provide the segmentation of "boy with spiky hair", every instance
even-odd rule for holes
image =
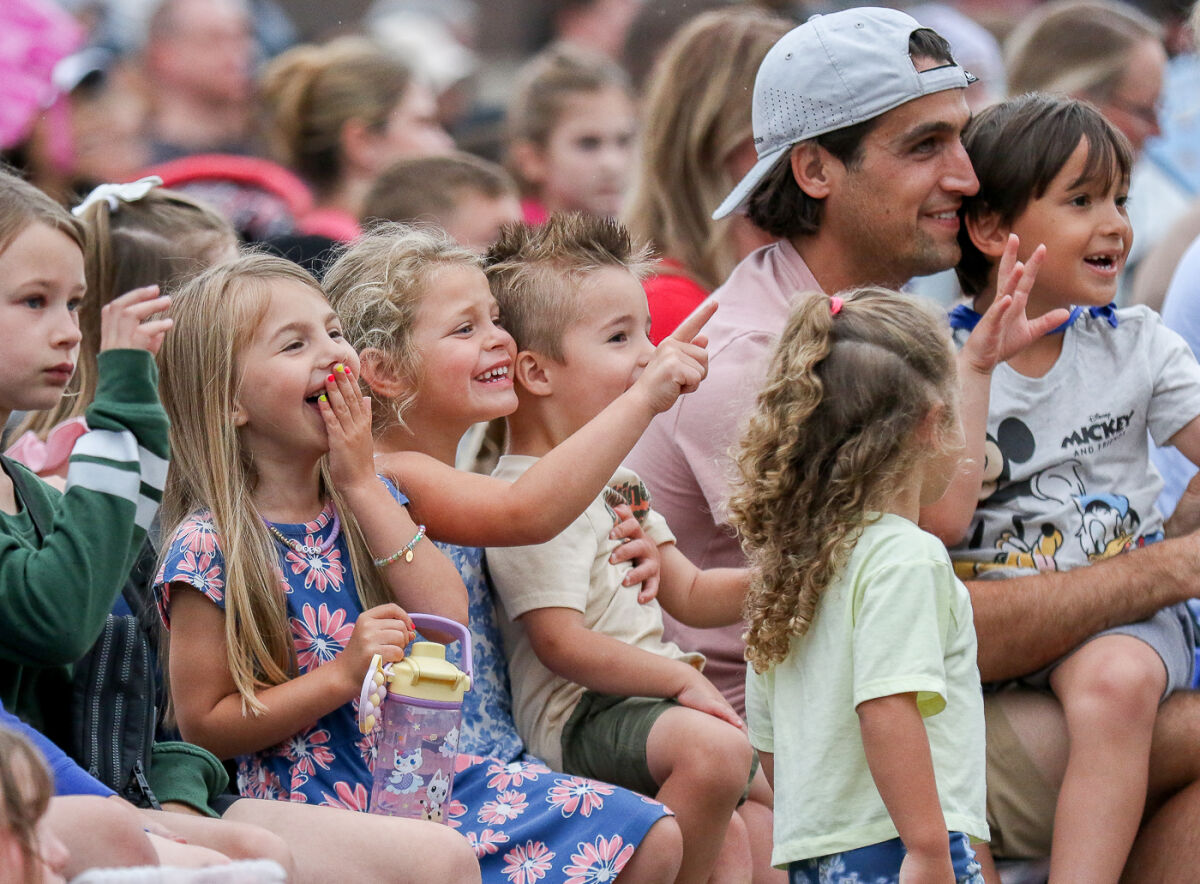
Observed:
[[[683,835],[684,855],[679,880],[706,880],[720,857],[749,861],[737,809],[755,764],[742,721],[700,671],[704,659],[663,639],[662,609],[697,627],[737,622],[748,580],[742,569],[700,571],[679,553],[665,521],[651,509],[648,493],[636,474],[621,468],[606,489],[572,525],[548,543],[527,547],[487,549],[488,566],[501,604],[501,623],[512,676],[516,722],[531,750],[567,773],[610,781],[650,794],[674,809]],[[514,368],[519,406],[509,419],[510,446],[492,475],[513,480],[629,388],[652,356],[648,308],[640,280],[647,266],[647,251],[634,245],[624,227],[611,220],[573,214],[553,216],[543,227],[508,227],[489,254],[488,278],[505,324],[519,346]],[[612,564],[614,505],[629,504],[661,557],[657,599],[641,598],[622,583],[630,564]]]

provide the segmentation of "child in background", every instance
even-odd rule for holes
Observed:
[[[939,541],[916,526],[918,510],[946,493],[963,448],[953,353],[942,322],[914,299],[883,289],[863,289],[841,297],[800,296],[774,353],[767,379],[737,455],[738,474],[729,512],[753,567],[752,587],[747,598],[747,710],[751,737],[777,793],[773,861],[805,884],[831,879],[984,882],[968,839],[986,840],[983,712],[970,598]]]
[[[750,4],[735,4],[696,15],[664,44],[645,87],[641,115],[655,124],[646,128],[639,147],[638,171],[624,219],[634,236],[649,243],[660,257],[645,285],[652,320],[651,341],[657,343],[728,277],[741,258],[774,240],[740,212],[715,221],[711,213],[757,161],[751,122],[751,102],[756,74],[768,50],[796,24]]]
[[[465,592],[451,564],[428,544],[391,486],[377,478],[372,461],[370,407],[357,390],[358,359],[315,280],[295,265],[278,258],[251,255],[210,269],[186,284],[176,297],[176,332],[162,353],[162,384],[174,456],[163,515],[170,540],[156,585],[162,614],[171,631],[168,672],[178,722],[183,736],[224,758],[238,757],[238,789],[245,795],[365,811],[373,741],[358,734],[353,703],[374,653],[391,662],[401,659],[414,628],[399,603],[462,621],[466,614]],[[367,815],[352,822],[363,831],[374,829],[374,849],[346,851],[337,857],[339,868],[353,880],[478,880],[478,867],[466,842],[444,826]],[[398,840],[407,845],[402,862],[385,848]]]
[[[237,237],[228,222],[207,206],[183,194],[160,188],[161,179],[147,178],[126,185],[103,185],[72,212],[81,222],[84,235],[85,273],[88,294],[78,310],[82,337],[77,368],[59,402],[52,409],[30,413],[18,428],[25,432],[7,453],[42,476],[64,476],[71,446],[67,441],[87,430],[82,416],[95,397],[101,312],[105,305],[124,293],[143,286],[158,285],[164,293],[180,281],[216,262],[237,256]]]
[[[51,776],[37,749],[22,735],[5,727],[0,727],[0,881],[4,884],[57,884],[64,881],[63,873],[70,859],[69,851],[47,825],[45,817],[53,792]]]
[[[607,217],[617,216],[622,209],[633,171],[636,130],[636,112],[627,77],[620,67],[607,58],[568,44],[558,44],[544,51],[521,68],[515,93],[508,107],[508,163],[522,189],[524,220],[532,224],[543,224],[550,212],[572,210]]]
[[[529,757],[512,719],[511,689],[492,597],[481,563],[483,545],[526,544],[547,541],[572,522],[603,487],[653,415],[702,378],[706,360],[697,332],[712,310],[704,310],[660,349],[635,386],[513,484],[453,470],[458,439],[472,423],[504,417],[517,406],[512,377],[515,344],[503,328],[479,258],[430,228],[378,227],[352,246],[329,271],[325,280],[352,343],[361,350],[364,376],[376,401],[377,466],[401,483],[417,516],[456,564],[469,589],[475,686],[465,697],[460,751],[492,757],[489,770],[507,775],[481,783],[475,764],[457,775],[454,798],[487,808],[510,805],[518,793],[525,811],[509,820],[489,811],[485,818],[503,845],[497,858],[517,860],[516,852],[528,838],[544,844],[548,875],[620,876],[630,882],[673,881],[680,862],[679,829],[659,804],[604,783],[553,774],[540,760]],[[634,539],[616,549],[614,562],[647,555],[645,541]],[[632,516],[614,531],[614,537],[637,534]],[[625,585],[637,584],[651,573],[640,565]],[[574,810],[580,806],[568,794],[586,800],[586,820]],[[486,879],[491,860],[482,856]]]
[[[1162,483],[1148,459],[1148,433],[1158,445],[1172,444],[1193,462],[1200,463],[1200,369],[1185,342],[1145,306],[1116,309],[1111,302],[1133,238],[1125,208],[1132,154],[1127,140],[1088,103],[1033,93],[990,107],[973,120],[963,139],[980,181],[979,193],[965,201],[958,276],[974,304],[955,308],[950,317],[960,341],[994,299],[1000,255],[1010,240],[1045,244],[1045,261],[1028,298],[1030,318],[1057,308],[1071,308],[1069,320],[996,369],[992,379],[985,482],[966,541],[950,550],[960,576],[999,577],[1080,567],[1163,538],[1163,520],[1154,503]],[[1021,683],[1053,692],[1063,706],[1069,739],[1067,766],[1055,813],[1050,875],[1054,881],[1117,881],[1141,821],[1147,787],[1150,746],[1159,703],[1172,690],[1189,687],[1194,663],[1192,625],[1182,603],[1144,621],[1106,630]]]
[[[520,221],[522,216],[516,184],[502,167],[466,153],[401,160],[388,168],[376,178],[364,201],[364,222],[385,221],[405,223],[431,223],[446,231],[456,242],[474,251],[483,252],[498,238],[500,228],[507,223]]]
[[[750,858],[737,808],[754,771],[752,752],[737,714],[700,671],[704,659],[663,640],[662,608],[696,626],[724,625],[738,621],[747,584],[747,572],[734,569],[698,570],[674,548],[674,539],[636,474],[618,468],[584,512],[553,539],[535,546],[487,548],[488,566],[502,607],[501,628],[513,678],[515,718],[533,751],[570,774],[603,778],[654,796],[675,810],[685,847],[678,881],[708,881],[722,859],[728,868],[717,877],[748,872]],[[580,214],[558,214],[541,227],[510,227],[489,253],[488,279],[518,352],[513,362],[518,406],[509,416],[510,446],[493,475],[514,482],[638,382],[656,350],[648,340],[649,314],[639,276],[646,270],[647,251],[634,248],[625,229],[613,221]],[[641,599],[624,582],[629,565],[613,565],[615,504],[629,504],[661,558],[657,600]]]
[[[70,667],[95,643],[154,517],[166,470],[167,422],[157,397],[153,356],[172,320],[148,318],[170,302],[146,287],[122,296],[105,307],[98,339],[96,395],[85,413],[90,430],[75,443],[64,493],[58,493],[19,466],[7,461],[0,473],[0,623],[4,624],[0,670],[0,703],[59,744],[65,743],[68,725],[62,698],[69,695]],[[78,314],[86,290],[82,232],[77,222],[52,200],[25,182],[0,170],[0,349],[5,355],[5,370],[0,373],[0,424],[16,410],[38,411],[57,407],[75,369],[81,337]],[[19,471],[27,494],[19,494],[9,471]],[[30,514],[35,511],[50,530],[43,537]]]

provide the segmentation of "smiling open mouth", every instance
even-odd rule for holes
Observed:
[[[1084,261],[1091,266],[1103,270],[1110,270],[1115,268],[1117,264],[1117,260],[1115,256],[1109,255],[1094,255],[1085,257]]]
[[[509,366],[506,365],[491,369],[476,376],[473,380],[484,382],[492,382],[508,378],[509,374]]]

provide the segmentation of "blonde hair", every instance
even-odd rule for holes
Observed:
[[[751,98],[758,67],[772,45],[792,28],[792,23],[754,8],[731,8],[700,14],[672,38],[655,65],[647,86],[642,115],[655,123],[643,131],[639,173],[626,218],[633,233],[652,244],[658,252],[679,261],[702,287],[713,290],[728,276],[739,259],[729,233],[730,218],[714,221],[710,214],[737,182],[727,167],[730,157],[752,138]]]
[[[607,88],[619,88],[632,97],[628,76],[615,62],[602,54],[567,43],[558,43],[549,47],[530,60],[518,71],[515,90],[507,108],[506,119],[507,138],[510,148],[515,142],[526,141],[540,148],[545,147],[569,100],[582,93],[595,93]],[[521,174],[514,162],[507,165],[525,194],[531,193],[536,189]]]
[[[627,229],[616,220],[578,212],[553,213],[544,225],[515,224],[506,226],[486,257],[488,282],[501,310],[503,323],[521,350],[537,351],[561,363],[565,359],[562,342],[565,331],[578,321],[581,310],[581,284],[587,275],[605,267],[622,268],[640,280],[648,273],[650,252],[646,246],[635,243]]]
[[[745,603],[747,659],[759,673],[786,657],[792,637],[804,635],[812,623],[819,597],[845,562],[871,512],[884,508],[923,454],[913,433],[938,402],[946,403],[941,429],[948,432],[957,419],[955,369],[944,320],[917,299],[878,287],[846,292],[840,313],[831,315],[831,299],[823,294],[802,295],[793,310],[772,357],[769,373],[735,454],[737,477],[729,506],[730,517],[753,568],[752,584]]]
[[[25,736],[7,727],[0,727],[0,829],[8,832],[16,841],[22,857],[26,880],[32,884],[41,880],[37,830],[39,822],[48,809],[49,802],[54,793],[53,782],[42,755]]]
[[[344,124],[356,119],[372,130],[382,131],[412,82],[411,70],[402,62],[365,38],[342,37],[324,45],[302,45],[286,51],[271,62],[264,75],[262,89],[269,121],[268,130],[269,142],[276,157],[322,191],[335,187],[344,170],[341,141]]]
[[[83,249],[84,241],[82,229],[78,221],[60,205],[36,187],[23,179],[10,168],[0,162],[0,253],[9,247],[12,241],[31,225],[40,223],[63,233]]]
[[[228,667],[245,707],[257,713],[266,709],[256,697],[256,689],[288,681],[297,671],[294,647],[283,598],[276,546],[251,498],[257,482],[255,465],[230,417],[245,379],[237,361],[268,309],[271,284],[282,281],[299,283],[323,295],[314,278],[292,262],[262,254],[248,254],[235,261],[213,267],[188,282],[177,292],[170,311],[176,323],[159,352],[160,394],[171,421],[170,440],[172,459],[164,494],[163,523],[169,538],[188,517],[205,508],[212,513],[225,561],[225,633]],[[332,500],[341,521],[360,600],[364,609],[391,601],[352,511],[330,480],[327,462],[321,459],[320,493]]]
[[[1103,102],[1111,98],[1128,68],[1130,54],[1135,47],[1148,40],[1162,41],[1162,30],[1157,23],[1133,6],[1114,0],[1062,0],[1041,6],[1019,24],[1004,44],[1010,96],[1032,92],[1056,92]]]
[[[436,227],[385,223],[375,226],[346,249],[325,274],[324,283],[331,302],[340,317],[347,340],[357,350],[376,349],[384,356],[386,369],[396,375],[418,380],[421,367],[420,356],[411,337],[419,304],[429,292],[432,275],[446,265],[482,269],[482,259]],[[416,384],[397,400],[384,399],[372,391],[374,429],[379,432],[396,422],[403,426],[403,413],[416,396]]]
[[[42,438],[59,423],[83,414],[94,398],[97,380],[97,358],[100,340],[100,319],[102,307],[118,296],[143,285],[158,284],[165,293],[184,279],[212,264],[223,250],[237,246],[237,235],[230,223],[211,208],[179,192],[157,188],[134,202],[119,201],[115,210],[101,199],[87,208],[82,217],[87,295],[80,309],[81,344],[77,369],[57,407],[30,415],[19,430],[30,430]]]

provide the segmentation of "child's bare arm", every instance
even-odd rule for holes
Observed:
[[[731,706],[700,672],[685,662],[668,658],[630,645],[616,638],[591,630],[585,626],[582,613],[573,609],[552,607],[531,610],[517,618],[527,631],[534,652],[545,666],[556,674],[596,692],[626,696],[673,698],[681,704],[715,716],[739,728],[745,727]]]
[[[373,458],[370,399],[359,396],[357,384],[347,367],[334,372],[326,384],[326,396],[320,403],[330,441],[329,465],[334,484],[343,494],[358,521],[369,549],[377,559],[386,559],[411,545],[419,532],[417,524],[378,479]],[[382,566],[384,576],[397,602],[414,611],[442,616],[465,624],[467,620],[467,599],[465,587],[452,563],[431,542],[418,540],[411,548],[411,562],[404,553]]]
[[[659,544],[660,570],[659,602],[671,616],[689,626],[703,628],[731,625],[741,620],[744,601],[750,582],[749,569],[719,568],[701,570],[689,561],[678,549],[674,543]]]
[[[1175,447],[1195,465],[1200,466],[1200,416],[1194,418],[1170,438],[1169,444]]]
[[[937,790],[927,734],[913,693],[905,693],[881,697],[863,702],[857,707],[864,750],[872,776],[907,852],[900,879],[927,882],[943,881],[949,884],[955,880],[950,858],[948,833]]]
[[[669,408],[680,395],[695,389],[707,372],[706,338],[699,331],[715,310],[715,303],[703,305],[660,345],[634,385],[512,483],[458,471],[427,456],[413,452],[386,454],[378,458],[380,470],[394,479],[411,499],[415,513],[437,540],[469,546],[521,546],[546,542],[562,531],[596,498],[656,414]]]
[[[413,634],[412,624],[398,605],[386,605],[361,613],[345,650],[331,661],[285,683],[260,690],[256,696],[267,708],[261,715],[246,711],[228,667],[225,634],[225,613],[197,590],[184,583],[171,583],[170,685],[179,728],[185,739],[204,747],[222,759],[262,750],[296,734],[358,695],[373,653],[379,653],[389,663],[403,658],[403,649]]]
[[[1017,260],[1019,240],[1011,235],[999,264],[996,296],[960,351],[957,364],[959,377],[959,409],[966,445],[957,474],[941,500],[921,509],[920,526],[937,536],[948,546],[958,544],[968,527],[976,506],[982,480],[991,377],[994,368],[1067,319],[1068,312],[1059,308],[1030,320],[1025,311],[1029,294],[1045,254],[1044,246],[1039,245],[1025,264]]]

